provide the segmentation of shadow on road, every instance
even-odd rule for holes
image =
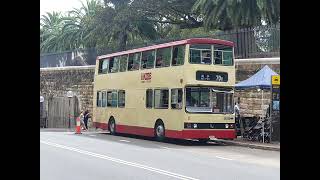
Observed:
[[[196,140],[189,140],[177,139],[167,138],[162,142],[156,141],[153,137],[149,137],[136,135],[118,133],[117,135],[112,135],[111,136],[109,132],[98,132],[94,131],[92,132],[85,132],[81,135],[86,135],[82,137],[92,138],[96,138],[105,140],[107,137],[109,141],[112,141],[119,142],[120,138],[122,137],[134,139],[139,140],[145,140],[143,141],[137,141],[131,145],[135,145],[140,146],[147,148],[155,148],[154,144],[147,143],[148,141],[151,142],[157,143],[158,145],[161,144],[165,146],[165,144],[170,144],[180,146],[228,146],[222,142],[218,142],[210,141],[206,143],[200,142]],[[40,132],[73,132],[75,131],[71,129],[57,128],[49,128],[47,129],[40,129]],[[104,136],[91,136],[90,137],[91,133],[103,135]],[[69,134],[72,135],[77,135],[75,134]]]
[[[200,142],[196,140],[191,140],[177,139],[167,138],[162,142],[160,142],[156,140],[152,137],[138,136],[140,135],[123,134],[121,133],[120,135],[119,133],[114,137],[124,137],[137,139],[142,140],[151,141],[159,143],[162,143],[167,144],[165,143],[172,144],[182,146],[225,146],[227,145],[221,142],[218,142],[210,141],[206,143]],[[114,136],[107,133],[99,133],[102,134],[110,136]]]

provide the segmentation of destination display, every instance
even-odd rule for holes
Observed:
[[[196,74],[196,80],[206,81],[210,81],[227,82],[228,80],[228,74],[224,72],[215,72],[201,71],[197,71]]]

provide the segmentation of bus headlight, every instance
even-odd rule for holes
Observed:
[[[234,124],[230,124],[230,128],[234,128]]]
[[[225,124],[225,128],[228,129],[229,127],[229,125],[227,124]]]
[[[197,124],[195,124],[197,123],[193,124],[193,128],[197,128]]]

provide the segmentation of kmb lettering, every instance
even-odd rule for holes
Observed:
[[[141,76],[141,80],[151,80],[152,76],[151,77],[151,72],[147,73],[142,73]]]

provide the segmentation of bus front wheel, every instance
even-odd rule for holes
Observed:
[[[109,124],[109,130],[111,135],[115,135],[116,133],[116,126],[115,121],[112,117],[112,119],[110,119]]]
[[[155,131],[155,136],[158,141],[163,141],[165,138],[165,129],[164,125],[161,121],[156,123],[154,131]]]

